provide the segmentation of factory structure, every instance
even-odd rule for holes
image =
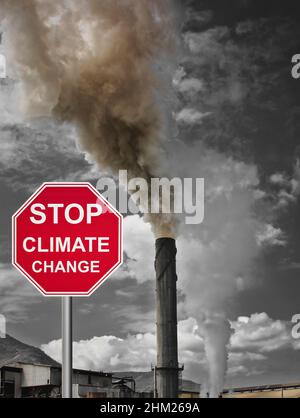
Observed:
[[[300,398],[300,382],[296,383],[280,384],[262,385],[260,386],[242,387],[229,389],[225,389],[223,392],[222,397],[227,398]]]
[[[9,398],[56,398],[61,397],[61,367],[57,366],[42,364],[17,362],[0,366],[0,397]],[[135,380],[131,377],[117,377],[110,373],[96,371],[73,369],[73,398],[131,398],[150,397],[154,394],[135,391]]]
[[[57,366],[33,363],[18,362],[0,366],[0,398],[57,398],[61,397],[61,367]],[[153,391],[147,392],[137,392],[135,386],[135,381],[133,377],[117,377],[112,374],[99,371],[91,371],[87,370],[73,369],[73,398],[153,398],[154,394]],[[222,394],[221,398],[300,398],[300,383],[268,385],[225,389]],[[200,398],[199,391],[193,390],[179,390],[178,398]]]

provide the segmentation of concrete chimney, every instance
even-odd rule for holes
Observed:
[[[155,378],[156,396],[160,398],[178,398],[178,392],[179,371],[178,362],[177,322],[177,295],[176,284],[177,280],[176,269],[176,246],[174,238],[158,238],[156,241],[156,256],[155,260],[156,280],[156,325],[157,347],[157,365],[155,369]]]

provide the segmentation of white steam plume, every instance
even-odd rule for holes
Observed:
[[[222,394],[227,369],[228,351],[228,346],[231,334],[229,321],[223,316],[219,314],[211,314],[205,317],[204,317],[200,325],[199,333],[203,336],[204,340],[205,353],[208,367],[208,374],[207,385],[202,387],[202,396],[213,398],[217,397]]]

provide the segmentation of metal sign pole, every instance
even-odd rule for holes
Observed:
[[[62,398],[72,398],[72,297],[68,296],[63,296],[62,299]]]

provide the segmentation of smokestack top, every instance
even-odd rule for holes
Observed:
[[[163,241],[168,240],[174,241],[175,244],[175,238],[171,237],[157,237],[156,239],[156,243],[163,243]]]
[[[161,277],[166,271],[168,268],[172,272],[171,276],[177,279],[176,272],[176,255],[177,251],[175,239],[170,237],[162,237],[156,239],[155,246],[156,251],[155,260],[155,267],[157,274],[157,278]]]
[[[175,257],[177,252],[176,243],[175,239],[170,237],[161,237],[156,239],[155,243],[156,251],[156,261],[157,263],[160,254],[163,253],[163,257],[160,261],[160,263],[164,264],[168,264],[173,262],[174,261],[175,263]]]

